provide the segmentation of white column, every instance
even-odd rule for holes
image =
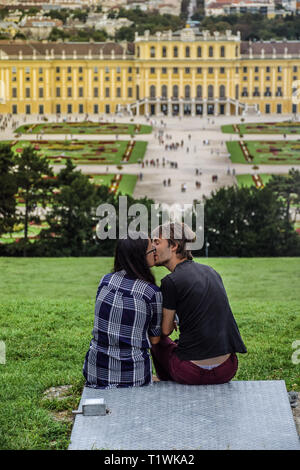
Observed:
[[[168,100],[168,110],[167,115],[170,116],[172,115],[172,103],[170,97]]]
[[[183,102],[180,98],[179,103],[179,113],[180,117],[183,117]]]
[[[191,116],[194,117],[195,117],[195,110],[196,112],[195,108],[196,104],[195,106],[195,98],[192,98],[191,105]]]
[[[148,115],[149,115],[149,105],[148,98],[145,98],[145,114]]]
[[[227,97],[226,105],[226,109],[225,113],[226,111],[226,116],[230,116],[230,102],[229,102]]]
[[[219,112],[218,108],[219,106],[219,102],[218,98],[215,98],[214,103],[214,116],[218,116]]]

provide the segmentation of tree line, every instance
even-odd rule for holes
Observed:
[[[107,186],[95,186],[69,159],[62,170],[55,176],[46,158],[39,156],[32,146],[28,145],[17,156],[13,153],[9,144],[0,144],[0,236],[20,229],[24,229],[24,237],[17,242],[0,244],[0,256],[113,256],[116,242],[110,239],[101,240],[97,238],[95,229],[99,220],[96,214],[97,207],[103,203],[112,204],[118,214],[119,201],[118,196],[110,192]],[[300,256],[300,237],[294,229],[294,221],[291,214],[291,205],[295,211],[300,210],[300,171],[291,170],[288,176],[273,176],[265,187],[261,189],[242,187],[222,188],[204,199],[205,225],[205,243],[203,249],[194,254],[198,256],[204,256],[209,252],[209,256]],[[150,228],[151,206],[155,202],[147,198],[136,200],[128,195],[127,206],[137,203],[143,204],[147,209]],[[42,229],[38,238],[29,240],[29,228],[31,223],[40,224],[44,221],[48,224]],[[45,210],[42,215],[36,211],[39,206]],[[23,207],[18,206],[17,199],[23,201]]]

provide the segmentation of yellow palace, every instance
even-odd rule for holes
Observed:
[[[134,43],[72,43],[18,42],[0,41],[0,114],[93,114],[105,113],[109,114],[125,111],[138,115],[192,115],[240,115],[251,111],[263,113],[288,114],[300,112],[297,100],[297,91],[300,87],[300,41],[284,41],[248,42],[242,41],[239,34],[233,35],[231,31],[211,34],[207,31],[196,31],[192,27],[175,32],[170,31],[157,33],[152,37],[147,30],[143,36],[136,35]]]

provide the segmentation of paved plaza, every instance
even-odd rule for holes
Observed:
[[[251,164],[231,164],[226,146],[226,140],[240,140],[239,134],[225,134],[220,131],[223,124],[241,123],[241,116],[170,117],[153,117],[148,119],[143,116],[133,118],[135,123],[153,124],[153,134],[136,135],[134,139],[147,141],[148,145],[143,164],[124,164],[121,171],[114,165],[77,165],[85,173],[123,173],[140,175],[134,193],[135,198],[147,196],[158,202],[170,204],[191,204],[195,199],[200,200],[203,195],[208,196],[214,191],[224,186],[231,186],[237,183],[235,175],[246,174],[255,174]],[[80,140],[99,140],[99,135],[45,135],[41,136],[23,135],[19,139],[45,138],[49,140],[63,140],[70,137]],[[260,165],[257,173],[288,173],[289,169],[293,167],[300,170],[300,165]],[[257,135],[244,135],[244,140],[297,140],[298,135],[289,135],[285,136],[279,134]],[[245,117],[245,122],[269,122],[292,120],[292,115],[278,118],[273,116],[254,116]],[[102,122],[130,122],[130,116],[116,117],[108,117],[104,116]],[[16,138],[12,128],[8,126],[5,131],[0,132],[1,140]],[[26,116],[26,124],[40,122],[36,116]],[[16,127],[24,123],[24,116],[19,116],[14,120]],[[165,146],[173,144],[180,143],[178,150],[167,150]],[[101,140],[112,140],[113,135],[101,135]],[[56,116],[48,116],[49,121],[56,122]],[[158,161],[158,166],[149,165],[151,160]],[[118,138],[126,141],[130,136],[123,135]],[[100,120],[95,116],[89,116],[89,120]],[[186,192],[181,191],[182,185],[186,185]],[[60,170],[60,165],[55,165],[56,172]],[[217,175],[217,181],[213,181],[213,175]],[[171,168],[171,162],[177,163],[177,169],[175,164]],[[196,182],[200,182],[201,186],[196,187]],[[78,120],[82,120],[83,116],[78,116]],[[166,180],[166,187],[162,183]],[[163,168],[163,159],[166,160]],[[167,184],[169,178],[171,185]]]

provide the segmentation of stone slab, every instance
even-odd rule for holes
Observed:
[[[284,381],[233,381],[226,384],[205,386],[193,386],[183,385],[172,382],[157,382],[149,386],[136,388],[103,390],[84,387],[79,409],[86,398],[104,398],[109,413],[104,416],[90,416],[76,415],[70,442],[69,450],[88,450],[92,449],[107,450],[225,450],[300,450],[300,442],[296,429]]]

